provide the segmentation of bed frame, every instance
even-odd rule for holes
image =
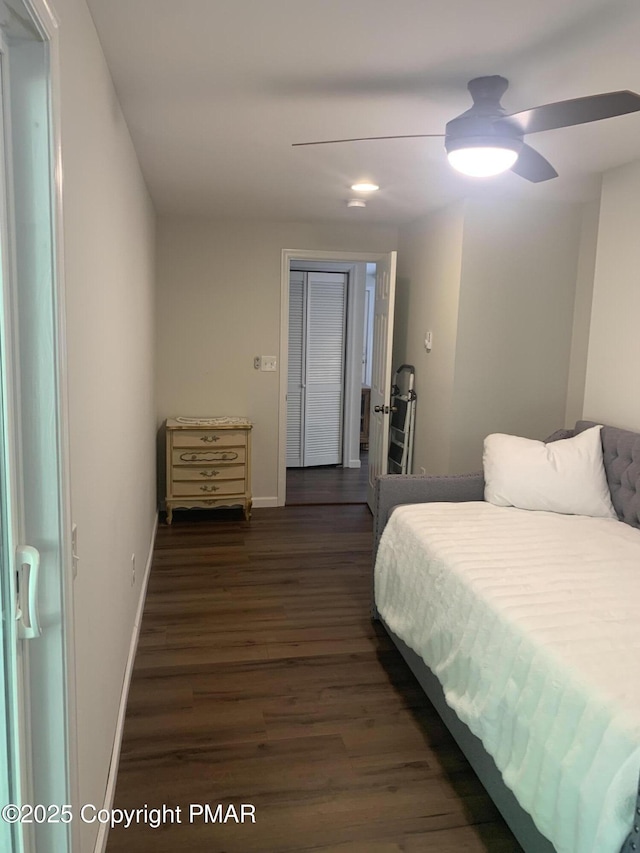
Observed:
[[[431,702],[456,741],[513,833],[526,853],[556,853],[554,846],[536,828],[529,814],[523,810],[504,781],[492,758],[485,750],[481,742],[458,717],[446,702],[441,684],[422,659],[397,636],[378,615],[372,595],[372,616],[381,623],[409,666]],[[484,479],[481,473],[464,475],[437,476],[421,475],[384,475],[378,478],[376,489],[374,535],[374,564],[380,537],[393,508],[399,505],[437,501],[452,502],[478,501],[484,499]],[[621,521],[640,529],[640,433],[604,426],[601,433],[605,469],[614,507]],[[619,853],[633,853],[640,850],[640,783],[634,823]],[[592,421],[578,421],[574,430],[561,430],[551,436],[547,442],[569,437],[595,425]]]

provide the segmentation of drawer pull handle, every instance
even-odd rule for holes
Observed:
[[[217,491],[221,488],[215,485],[201,485],[200,490],[204,492],[215,492]]]
[[[183,462],[200,462],[233,461],[238,459],[238,453],[231,451],[204,451],[200,452],[185,452],[180,454],[179,459]]]
[[[220,436],[216,435],[206,435],[201,437],[201,441],[206,443],[217,442],[220,438]]]
[[[221,471],[213,469],[215,470],[207,471],[201,471],[200,474],[203,477],[211,478],[217,476],[220,472]]]

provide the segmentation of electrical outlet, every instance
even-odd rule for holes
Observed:
[[[277,370],[277,356],[254,356],[254,368],[261,371],[274,372]]]
[[[276,371],[277,367],[277,356],[261,356],[261,365],[260,367],[261,371],[267,371],[272,372]]]
[[[132,586],[135,585],[136,575],[135,558],[135,554],[131,554],[131,568],[132,572],[131,583]]]

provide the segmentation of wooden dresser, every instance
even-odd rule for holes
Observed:
[[[243,506],[246,520],[250,518],[252,505],[251,490],[251,434],[252,424],[243,418],[212,417],[208,418],[179,417],[166,420],[166,501],[167,523],[171,525],[174,508],[207,508]]]

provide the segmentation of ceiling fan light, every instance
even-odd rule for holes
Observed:
[[[509,170],[515,163],[520,152],[510,147],[500,146],[471,146],[457,148],[448,152],[448,159],[453,168],[466,175],[474,177],[490,177]]]

